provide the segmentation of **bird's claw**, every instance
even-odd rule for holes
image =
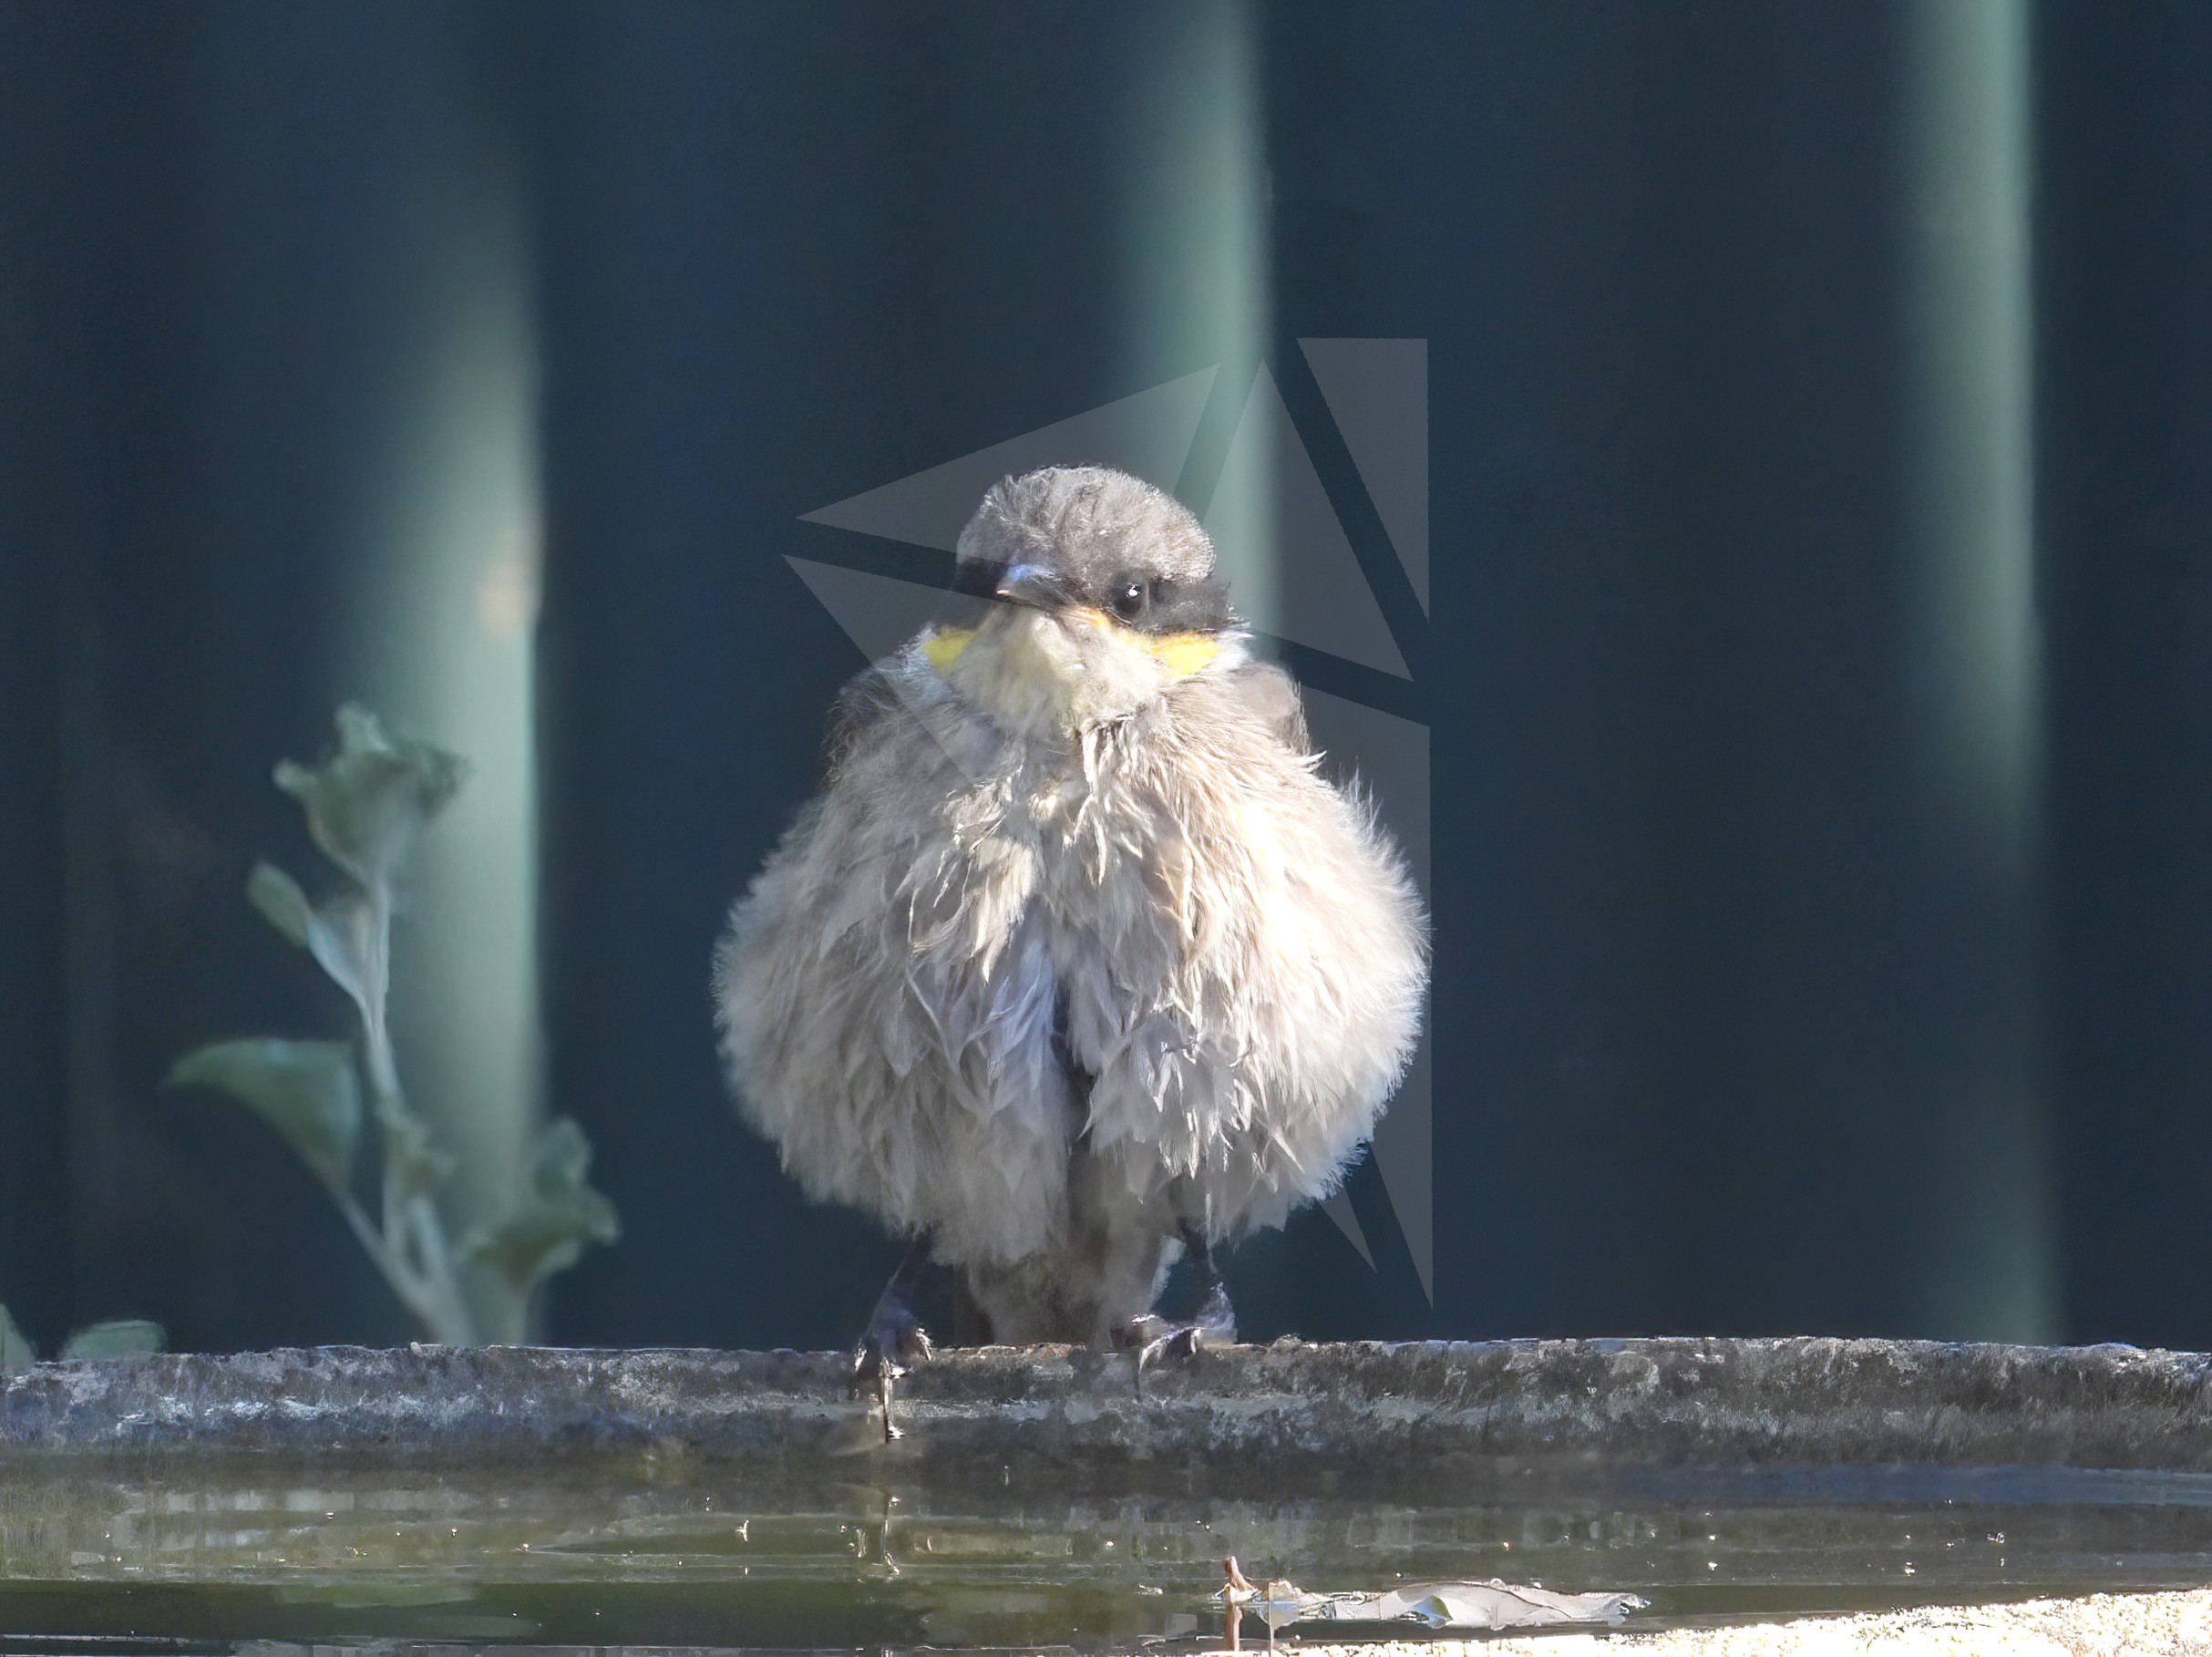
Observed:
[[[1117,1344],[1135,1353],[1135,1386],[1140,1396],[1147,1368],[1161,1358],[1188,1362],[1202,1352],[1235,1343],[1236,1335],[1233,1317],[1225,1293],[1216,1287],[1192,1323],[1175,1326],[1149,1312],[1128,1320],[1116,1333]]]
[[[1148,1366],[1162,1357],[1181,1361],[1192,1360],[1203,1350],[1228,1343],[1204,1325],[1195,1323],[1174,1328],[1140,1347],[1136,1355],[1134,1378],[1137,1390],[1141,1395],[1145,1374]]]
[[[1114,1344],[1119,1349],[1142,1351],[1172,1329],[1166,1320],[1155,1313],[1147,1312],[1129,1318],[1113,1331]]]
[[[911,1312],[900,1307],[879,1314],[864,1335],[856,1354],[856,1364],[888,1363],[901,1373],[906,1368],[929,1361],[933,1355],[933,1344],[929,1334]]]
[[[872,1387],[882,1415],[884,1438],[887,1443],[904,1436],[892,1416],[893,1383],[912,1366],[929,1360],[934,1351],[929,1336],[917,1319],[902,1306],[880,1309],[853,1354],[852,1388],[857,1397],[864,1387]]]

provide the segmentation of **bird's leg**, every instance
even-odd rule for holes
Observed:
[[[1211,1255],[1209,1245],[1200,1227],[1187,1219],[1178,1225],[1178,1233],[1199,1279],[1201,1293],[1199,1307],[1190,1323],[1170,1326],[1151,1313],[1130,1321],[1124,1339],[1137,1349],[1136,1379],[1140,1391],[1146,1366],[1160,1355],[1187,1359],[1203,1350],[1234,1343],[1236,1337],[1234,1314],[1226,1286]]]
[[[1194,1322],[1188,1327],[1201,1345],[1232,1345],[1236,1340],[1235,1314],[1222,1276],[1212,1259],[1209,1244],[1197,1223],[1185,1220],[1178,1230],[1199,1275],[1203,1292]]]
[[[925,1361],[932,1354],[931,1342],[911,1308],[910,1297],[931,1252],[927,1235],[915,1238],[879,1299],[854,1356],[854,1389],[872,1382],[882,1412],[885,1441],[902,1436],[892,1418],[893,1383],[909,1365]]]

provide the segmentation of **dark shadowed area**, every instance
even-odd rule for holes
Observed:
[[[456,1199],[513,1200],[501,1162],[545,1112],[581,1123],[624,1234],[550,1281],[537,1332],[561,1343],[842,1346],[899,1252],[864,1218],[808,1207],[730,1110],[712,1045],[706,963],[725,911],[813,786],[824,713],[865,657],[846,578],[943,578],[943,549],[806,516],[1157,386],[1193,385],[1165,481],[1219,526],[1252,476],[1288,479],[1267,649],[1296,669],[1397,822],[1424,823],[1436,962],[1425,1110],[1352,1175],[1343,1221],[1312,1209],[1227,1260],[1248,1335],[1823,1334],[2212,1344],[2212,10],[2058,0],[1476,5],[975,5],[0,3],[0,1302],[42,1350],[96,1318],[150,1316],[187,1350],[405,1341],[418,1333],[296,1158],[233,1104],[159,1085],[176,1055],[218,1035],[345,1036],[348,1007],[241,899],[256,858],[314,868],[273,763],[316,756],[348,696],[476,762],[399,917],[394,1021],[415,1096],[465,1158]],[[1425,390],[1379,455],[1326,341],[1425,341]],[[1394,465],[1425,442],[1417,530]]]

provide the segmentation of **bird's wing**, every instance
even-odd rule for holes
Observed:
[[[1051,1048],[1054,981],[1041,912],[1031,919],[1032,859],[976,860],[962,839],[955,805],[969,784],[938,738],[959,736],[932,670],[914,654],[890,658],[856,677],[839,698],[826,739],[827,785],[799,815],[733,915],[717,959],[723,1053],[746,1119],[777,1144],[785,1166],[816,1199],[854,1203],[901,1232],[930,1231],[941,1261],[1016,1260],[1051,1239],[1064,1202],[1068,1144],[1077,1124]]]
[[[1292,752],[1302,756],[1313,752],[1298,685],[1289,672],[1272,663],[1255,661],[1238,665],[1226,677],[1240,700],[1266,724]]]
[[[833,704],[826,723],[821,764],[823,782],[835,780],[849,758],[870,740],[901,705],[883,664],[878,663],[862,671],[841,689]]]

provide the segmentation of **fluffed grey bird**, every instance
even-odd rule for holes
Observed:
[[[928,1350],[905,1299],[925,1258],[957,1267],[996,1341],[1100,1343],[1159,1334],[1152,1309],[1168,1265],[1186,1248],[1197,1257],[1207,1306],[1177,1339],[1233,1338],[1231,1313],[1208,1249],[1333,1191],[1409,1062],[1425,984],[1425,922],[1404,859],[1364,802],[1320,776],[1295,684],[1281,668],[1250,658],[1205,530],[1181,504],[1134,477],[1088,467],[1037,470],[994,486],[958,540],[957,607],[848,686],[832,717],[825,782],[733,911],[715,962],[720,1045],[741,1110],[813,1198],[856,1205],[914,1242],[862,1343],[869,1364]]]

